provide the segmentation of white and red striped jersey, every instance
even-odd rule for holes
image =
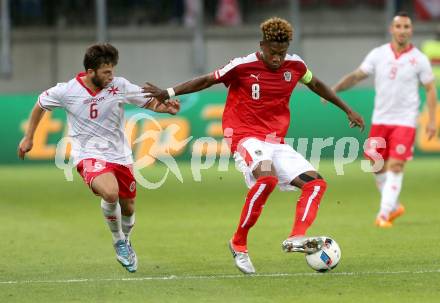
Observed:
[[[388,43],[372,50],[366,57],[360,66],[361,71],[369,75],[374,74],[375,89],[376,95],[372,120],[372,124],[397,125],[415,127],[419,110],[420,103],[419,90],[419,83],[426,84],[434,80],[434,76],[432,70],[429,60],[422,52],[412,45],[402,53],[398,54],[393,50],[392,45]]]
[[[298,82],[308,83],[312,80],[312,75],[303,60],[298,55],[286,55],[285,60],[281,67],[274,71],[267,68],[259,53],[253,53],[245,57],[236,58],[222,68],[214,71],[214,75],[218,82],[224,83],[229,89],[223,116],[223,129],[233,129],[231,150],[235,151],[236,147],[240,140],[249,137],[253,137],[264,141],[268,137],[275,137],[275,141],[282,142],[288,130],[290,122],[290,114],[289,103],[292,92]]]
[[[140,107],[144,107],[152,100],[142,96],[142,88],[121,77],[115,77],[107,87],[95,93],[89,90],[80,79],[85,73],[81,73],[67,83],[60,83],[44,92],[39,96],[38,103],[44,110],[51,110],[55,108],[62,108],[67,112],[68,134],[73,140],[71,156],[75,165],[83,159],[92,158],[125,165],[133,163],[131,150],[124,132],[125,124],[123,105],[127,103],[134,104]]]

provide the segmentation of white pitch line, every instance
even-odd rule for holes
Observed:
[[[249,278],[255,279],[256,278],[265,278],[269,277],[278,278],[288,277],[309,276],[317,277],[338,276],[357,276],[380,275],[404,275],[408,274],[413,275],[435,273],[440,273],[440,269],[433,270],[406,271],[376,272],[335,272],[323,274],[321,273],[278,273],[268,274],[240,275],[236,274],[230,275],[192,275],[184,276],[186,275],[178,276],[174,275],[166,276],[150,276],[126,278],[83,278],[59,280],[26,280],[4,281],[0,281],[0,285],[21,284],[62,284],[92,282],[109,282],[116,281],[114,282],[133,281],[153,281],[176,280],[207,280],[226,279]]]

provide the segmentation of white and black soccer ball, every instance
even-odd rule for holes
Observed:
[[[337,266],[340,261],[341,257],[341,250],[339,246],[336,241],[328,237],[323,237],[325,238],[323,246],[320,250],[312,254],[306,254],[305,258],[308,265],[313,269],[319,272],[326,272],[333,269]]]

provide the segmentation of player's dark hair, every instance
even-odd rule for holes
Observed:
[[[118,56],[118,51],[115,47],[108,43],[104,43],[102,44],[94,44],[87,48],[84,58],[83,63],[85,70],[91,69],[96,70],[103,64],[110,64],[116,66],[118,62],[119,54]]]
[[[263,22],[260,26],[263,36],[263,41],[276,42],[288,42],[292,40],[293,32],[293,28],[291,24],[287,21],[283,19],[277,17],[273,17]]]
[[[394,17],[405,17],[410,18],[409,14],[407,13],[409,12],[404,11],[400,11],[396,13]]]

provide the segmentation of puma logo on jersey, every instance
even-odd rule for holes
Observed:
[[[260,74],[254,75],[255,74],[250,74],[250,77],[253,78],[255,78],[258,82],[259,80],[259,78]]]

